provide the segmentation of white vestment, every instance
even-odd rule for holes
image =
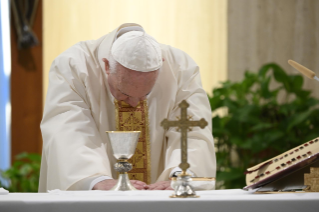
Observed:
[[[113,41],[117,31],[117,29],[97,40],[79,42],[61,54],[53,61],[49,75],[49,84],[41,127],[43,139],[43,148],[39,190],[41,192],[54,189],[66,190],[79,181],[94,176],[111,176],[116,179],[116,171],[112,168],[116,160],[113,156],[110,143],[104,131],[116,130],[114,98],[110,92],[104,64],[101,58],[108,58]],[[160,44],[164,61],[155,85],[148,97],[150,141],[151,145],[151,182],[168,180],[170,171],[181,163],[180,150],[180,133],[173,128],[166,131],[159,125],[163,119],[175,120],[180,114],[179,103],[185,99],[189,103],[188,114],[193,116],[193,120],[204,118],[209,122],[208,126],[204,129],[196,127],[188,133],[188,160],[190,164],[190,169],[196,176],[205,177],[215,177],[216,163],[212,133],[211,114],[209,102],[206,94],[202,87],[200,78],[199,67],[187,54],[180,50],[167,45]]]

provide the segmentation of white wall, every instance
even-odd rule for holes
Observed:
[[[210,93],[212,88],[217,85],[219,81],[224,81],[227,77],[226,65],[227,33],[226,18],[227,4],[227,0],[44,0],[43,17],[44,30],[43,34],[44,44],[44,95],[46,95],[48,83],[48,72],[51,64],[55,57],[74,44],[82,40],[96,39],[113,30],[122,23],[137,23],[142,25],[150,35],[154,37],[161,43],[167,44],[181,49],[188,53],[200,66],[203,85],[204,89]]]

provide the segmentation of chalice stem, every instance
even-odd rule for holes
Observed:
[[[119,176],[117,184],[111,189],[109,190],[118,191],[124,191],[133,190],[137,190],[131,183],[129,179],[128,175],[125,171],[124,173],[120,173]]]

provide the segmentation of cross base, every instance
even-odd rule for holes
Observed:
[[[189,183],[189,182],[191,179],[190,175],[187,174],[185,175],[182,174],[177,177],[177,184],[174,189],[174,194],[169,197],[172,198],[197,198],[200,196],[197,196],[194,189]]]

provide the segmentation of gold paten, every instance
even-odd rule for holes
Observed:
[[[319,192],[319,167],[311,167],[310,169],[310,173],[305,173],[304,176],[304,185],[308,186],[304,189],[304,191],[311,192]]]
[[[191,177],[190,181],[188,182],[192,187],[195,191],[195,192],[198,191],[209,190],[213,190],[215,189],[216,179],[213,177]],[[175,189],[178,182],[178,177],[172,177],[171,179],[170,177],[171,182],[171,186],[174,190]]]
[[[123,101],[119,101],[115,100],[116,120],[116,129],[119,131],[141,131],[135,153],[129,161],[133,165],[133,169],[128,173],[130,179],[142,181],[148,184],[152,183],[151,182],[151,172],[150,149],[149,122],[148,115],[148,109],[147,100],[140,101],[136,107],[133,107]]]
[[[191,177],[192,181],[215,181],[217,180],[213,177],[192,177],[192,179]],[[170,178],[171,180],[176,181],[177,179],[177,177],[174,177]]]
[[[187,132],[192,129],[191,128],[191,127],[195,127],[197,126],[203,128],[207,126],[208,125],[207,121],[203,118],[201,120],[197,121],[191,121],[188,117],[187,113],[187,109],[189,106],[190,105],[184,100],[178,105],[181,109],[181,115],[178,121],[169,121],[168,119],[164,119],[161,123],[161,126],[166,130],[167,130],[171,127],[176,127],[179,129],[177,130],[181,132],[181,162],[179,166],[182,170],[182,172],[179,176],[179,178],[181,178],[189,176],[186,171],[190,166],[188,162],[187,161]],[[195,195],[195,190],[193,194],[183,195],[177,195],[175,194],[169,197],[173,198],[200,197]],[[176,189],[175,192],[176,194]]]

